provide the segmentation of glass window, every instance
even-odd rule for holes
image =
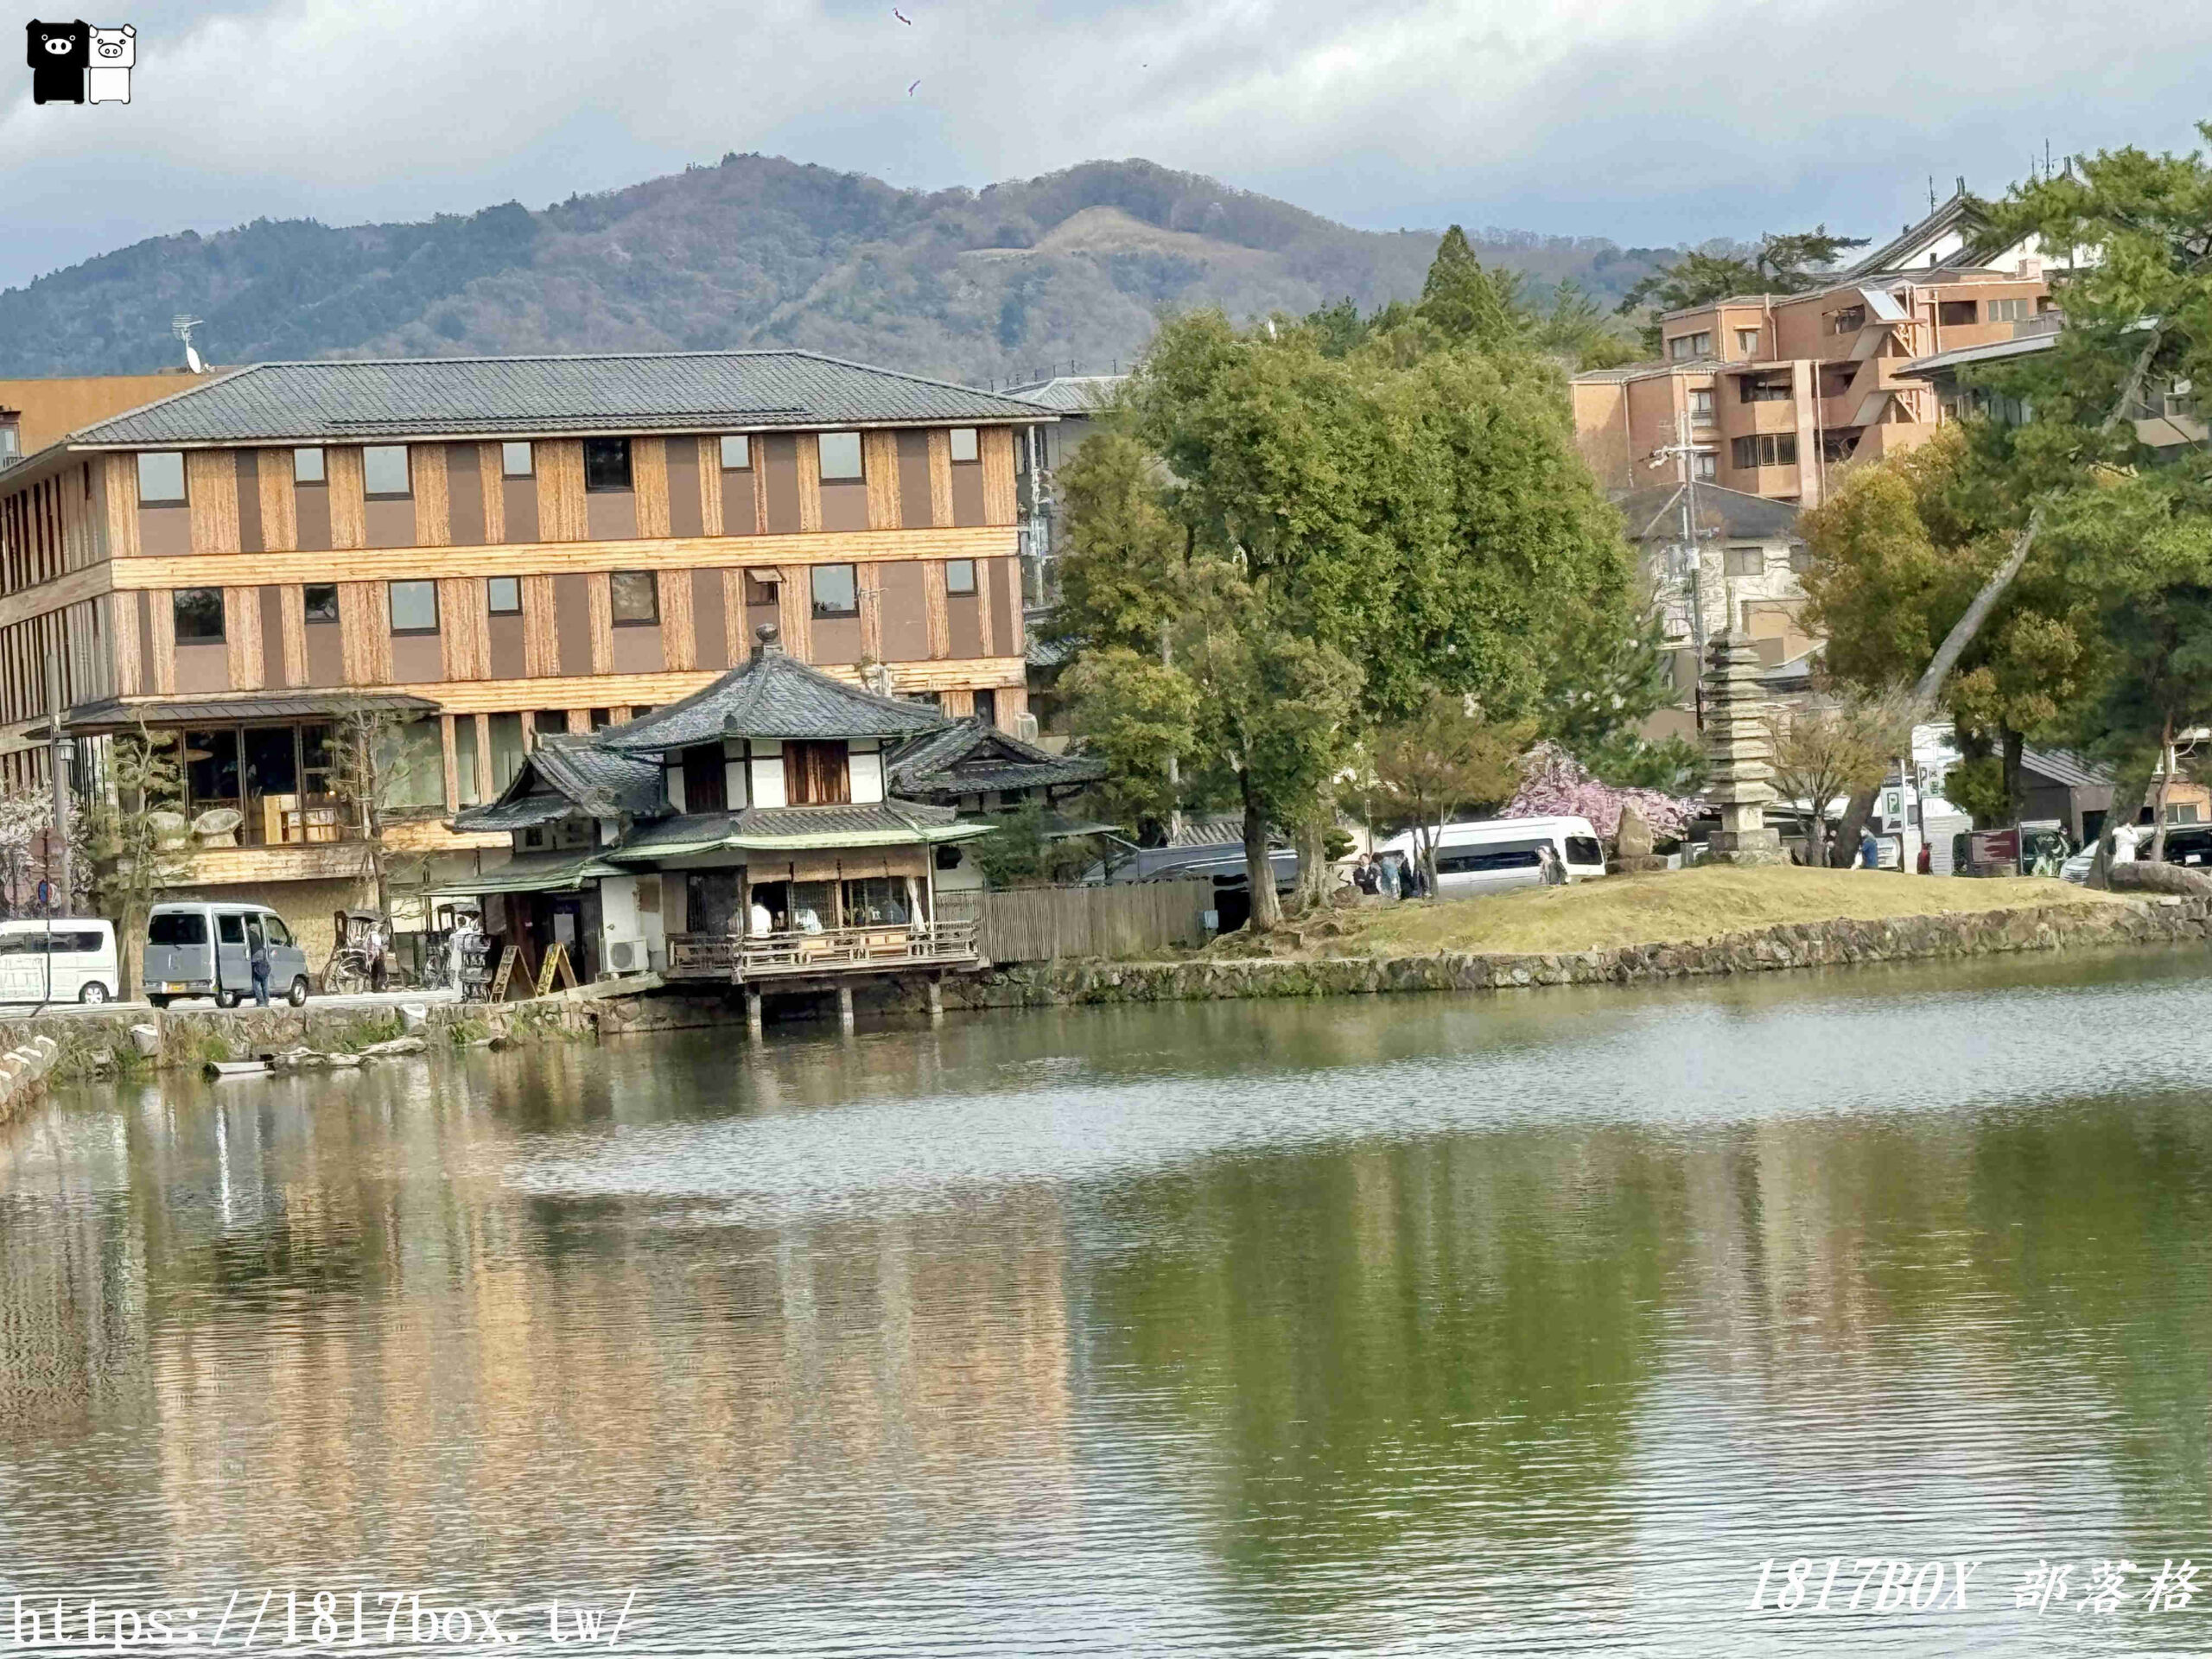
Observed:
[[[148,936],[150,944],[174,946],[205,945],[208,938],[205,912],[197,911],[156,913],[149,919]]]
[[[482,800],[480,786],[476,722],[471,715],[464,715],[455,719],[454,724],[454,744],[459,805],[465,806],[477,804]]]
[[[950,430],[950,458],[955,463],[976,461],[979,458],[979,442],[977,428],[958,428]]]
[[[385,787],[385,805],[399,809],[441,806],[444,804],[443,751],[440,721],[433,718],[409,721],[389,728],[383,735],[380,769]]]
[[[745,470],[750,467],[749,436],[743,435],[724,435],[721,440],[721,466],[725,470]]]
[[[184,462],[182,452],[145,452],[137,456],[139,486],[139,503],[142,506],[183,504],[187,499]]]
[[[973,559],[957,559],[945,562],[946,589],[949,595],[974,595],[976,592],[976,567]]]
[[[501,444],[503,476],[510,478],[527,478],[534,475],[534,448],[531,442],[505,442]]]
[[[1695,478],[1700,480],[1712,480],[1717,478],[1717,454],[1710,451],[1700,451],[1693,455],[1693,469]]]
[[[1986,315],[1989,321],[2020,321],[2030,318],[2031,302],[2025,298],[2010,298],[1988,300]]]
[[[1765,563],[1764,548],[1754,547],[1730,547],[1726,551],[1726,574],[1732,577],[1750,577],[1764,575]]]
[[[857,616],[858,609],[854,566],[849,564],[814,566],[811,572],[812,614],[817,618],[836,618]]]
[[[393,582],[388,588],[391,632],[396,634],[417,634],[437,632],[439,626],[436,585],[433,581]]]
[[[820,433],[817,437],[821,480],[825,482],[857,480],[863,477],[861,435],[855,432]]]
[[[245,941],[245,918],[238,912],[219,912],[217,918],[219,943],[224,944],[243,944]]]
[[[487,608],[491,615],[519,615],[522,611],[522,600],[519,577],[494,577],[487,579]]]
[[[623,438],[590,438],[584,440],[585,486],[588,492],[626,492],[632,489],[630,441]]]
[[[1713,415],[1713,400],[1712,390],[1708,388],[1692,389],[1688,395],[1689,409],[1694,416],[1708,419]]]
[[[612,620],[615,626],[637,626],[658,624],[658,620],[656,574],[649,571],[620,571],[613,573],[610,579]]]
[[[1753,435],[1734,439],[1732,443],[1732,461],[1736,468],[1745,469],[1765,466],[1794,466],[1797,460],[1797,443],[1795,433]]]
[[[972,711],[975,717],[987,726],[995,727],[997,723],[997,701],[995,689],[976,689],[972,694]]]
[[[1565,838],[1567,863],[1579,866],[1604,866],[1605,857],[1600,843],[1594,838],[1572,836]]]
[[[327,482],[324,450],[318,447],[295,448],[292,453],[296,485],[321,485]]]
[[[504,791],[523,768],[527,754],[523,715],[518,713],[497,713],[491,715],[488,722],[493,767],[493,786],[496,791]]]
[[[303,609],[305,620],[311,623],[321,622],[336,623],[340,619],[338,589],[335,584],[310,584],[303,588]]]
[[[174,590],[173,601],[175,639],[180,644],[220,642],[226,638],[223,596],[220,588],[202,588]]]
[[[404,498],[410,493],[408,448],[404,445],[368,446],[363,449],[364,485],[365,495],[372,499]]]
[[[1965,325],[1975,323],[1978,319],[1978,302],[1972,299],[1939,301],[1937,307],[1937,321],[1943,325]]]
[[[1809,547],[1803,543],[1792,543],[1789,550],[1789,567],[1793,572],[1802,574],[1813,569],[1814,559]]]
[[[898,877],[877,877],[847,880],[843,885],[843,908],[846,925],[904,925],[910,920],[906,879]]]
[[[295,943],[285,923],[272,912],[264,912],[258,918],[267,942],[275,946],[290,946]]]
[[[1739,352],[1748,356],[1757,354],[1760,341],[1760,330],[1756,327],[1737,329],[1737,342]]]

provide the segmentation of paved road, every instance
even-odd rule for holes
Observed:
[[[415,991],[407,990],[311,996],[307,1007],[353,1008],[397,1006],[402,1004],[448,1002],[459,1000],[456,993],[449,989]],[[38,1011],[27,1003],[0,1004],[0,1013],[16,1014],[35,1011],[48,1015],[98,1014],[117,1012],[151,1012],[150,1005],[142,1001],[117,1001],[96,1005],[55,1003]],[[212,997],[179,998],[170,1005],[175,1011],[213,1010],[216,1006]],[[271,999],[276,1007],[287,1006],[279,999]],[[252,1007],[250,997],[242,1006]]]

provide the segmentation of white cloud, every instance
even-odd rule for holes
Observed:
[[[1998,188],[2043,145],[2188,144],[2212,57],[2212,10],[2121,0],[2094,9],[2039,0],[1934,7],[1911,0],[1160,0],[1007,7],[899,0],[280,0],[258,10],[175,7],[143,22],[132,105],[31,107],[22,81],[0,102],[0,190],[19,235],[0,252],[0,282],[104,249],[119,235],[223,224],[261,212],[346,219],[467,210],[513,194],[532,205],[738,149],[767,149],[913,185],[978,184],[1103,156],[1147,156],[1373,226],[1465,220],[1654,241],[1746,233],[1812,219],[1879,231],[1909,210],[1929,174]]]

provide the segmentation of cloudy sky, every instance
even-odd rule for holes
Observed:
[[[0,90],[0,287],[152,234],[299,215],[338,223],[467,211],[511,197],[532,206],[754,149],[927,188],[1029,175],[1094,157],[1147,156],[1375,229],[1465,222],[1661,244],[1809,225],[1885,234],[1925,205],[1929,175],[1994,192],[2040,154],[2115,145],[2187,148],[2212,102],[2212,5],[2126,0],[1040,0],[1026,7],[960,0],[129,0],[88,22],[137,27],[139,60],[130,106],[33,106],[20,47]]]

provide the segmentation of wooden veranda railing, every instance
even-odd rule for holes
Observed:
[[[668,978],[709,978],[741,982],[767,978],[825,974],[891,971],[916,967],[972,965],[977,963],[976,924],[971,919],[942,920],[932,925],[879,925],[829,929],[813,932],[791,931],[741,937],[726,934],[675,934],[668,937]]]

